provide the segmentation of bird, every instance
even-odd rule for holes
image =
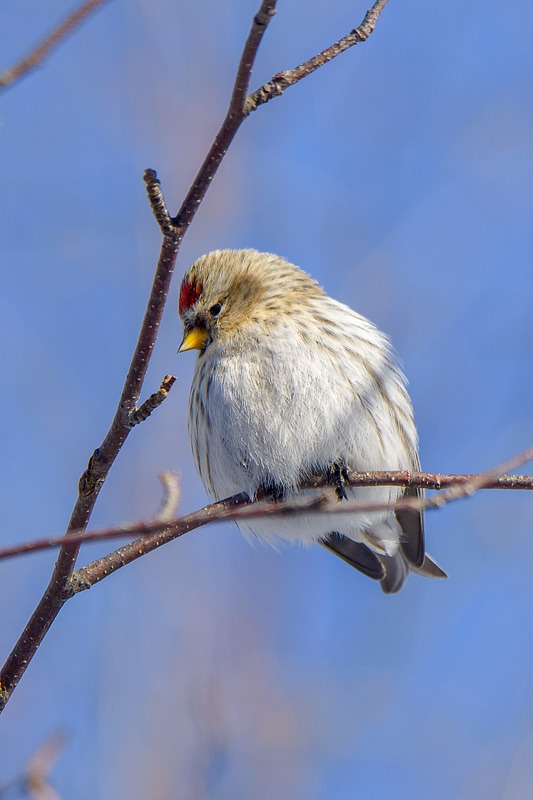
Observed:
[[[243,534],[275,545],[282,540],[307,545],[318,543],[367,576],[379,582],[385,594],[397,593],[411,571],[427,577],[445,578],[446,574],[425,551],[423,511],[418,508],[391,509],[390,504],[403,497],[420,498],[419,488],[388,487],[357,488],[349,486],[348,471],[419,470],[418,437],[404,375],[387,336],[369,320],[333,298],[304,270],[275,254],[249,249],[222,249],[200,256],[184,275],[179,292],[179,313],[183,326],[183,339],[178,351],[198,350],[189,397],[189,436],[196,468],[207,493],[216,501],[242,492],[252,501],[262,496],[278,500],[313,492],[304,485],[317,475],[331,476],[340,499],[390,506],[386,509],[339,514],[323,511],[258,518],[237,524]]]

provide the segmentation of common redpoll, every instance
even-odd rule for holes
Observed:
[[[206,490],[215,500],[243,492],[254,499],[260,491],[277,498],[291,496],[311,475],[337,475],[338,493],[365,503],[391,504],[403,495],[418,496],[418,491],[395,487],[351,488],[343,483],[344,470],[418,470],[417,434],[405,381],[388,340],[370,321],[327,295],[308,274],[278,256],[250,250],[217,250],[197,260],[185,275],[180,289],[179,310],[185,332],[179,351],[199,349],[190,395],[189,433],[196,466]],[[386,594],[399,591],[410,569],[429,577],[445,577],[445,573],[424,553],[423,514],[417,510],[388,510],[338,515],[326,512],[257,519],[239,528],[271,542],[279,538],[306,544],[318,542],[370,577],[378,580]]]

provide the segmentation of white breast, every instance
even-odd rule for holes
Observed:
[[[323,298],[318,313],[324,318],[317,337],[296,318],[279,325],[269,334],[249,335],[240,347],[225,350],[213,342],[198,359],[190,397],[190,437],[197,468],[207,490],[216,500],[243,491],[253,497],[260,486],[275,484],[291,492],[306,475],[323,472],[337,462],[357,470],[414,468],[416,464],[416,436],[410,402],[404,387],[404,379],[393,360],[386,338],[368,321],[330,298]],[[364,531],[383,521],[387,530],[379,532],[380,538],[391,538],[386,550],[395,550],[399,530],[390,515],[373,513],[355,517],[325,515],[254,522],[252,532],[269,539],[276,535],[291,540],[314,541],[333,529],[358,540],[365,540]],[[367,490],[351,491],[352,496],[367,502],[387,502],[396,497],[399,490],[383,487]]]

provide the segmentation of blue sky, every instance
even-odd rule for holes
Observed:
[[[203,529],[145,558],[66,605],[10,702],[0,725],[0,785],[18,773],[30,753],[53,729],[65,730],[68,742],[53,777],[63,798],[289,798],[297,800],[523,798],[533,794],[532,499],[525,493],[485,493],[427,516],[428,548],[451,575],[445,583],[412,578],[399,596],[390,597],[323,550],[251,548],[230,525]],[[497,464],[532,443],[533,133],[531,6],[520,3],[511,14],[493,0],[432,4],[391,0],[371,38],[252,115],[238,134],[186,239],[144,391],[150,394],[169,371],[179,378],[165,406],[132,433],[102,493],[92,521],[96,527],[151,516],[159,505],[158,471],[181,471],[184,513],[207,501],[190,458],[186,432],[187,399],[194,355],[176,356],[181,331],[175,307],[179,277],[196,257],[216,247],[252,247],[280,253],[312,273],[330,293],[369,317],[390,334],[407,372],[421,438],[422,464],[430,471],[472,472]],[[133,349],[158,251],[159,234],[146,203],[142,172],[156,167],[171,209],[176,210],[225,112],[240,48],[256,9],[254,2],[112,0],[57,50],[45,64],[0,98],[0,226],[2,375],[0,537],[6,544],[65,530],[80,473],[107,430]],[[367,4],[283,1],[265,38],[253,79],[254,87],[326,46],[360,22]],[[9,651],[46,585],[54,555],[47,553],[2,564],[0,657]],[[73,6],[57,0],[42,4],[22,0],[0,10],[4,66],[8,66]],[[84,550],[84,561],[104,551],[94,544]]]

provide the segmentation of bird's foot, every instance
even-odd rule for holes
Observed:
[[[349,482],[349,474],[346,466],[342,463],[335,463],[328,470],[328,479],[331,484],[335,486],[335,490],[339,501],[348,500],[348,494],[347,496],[346,486]]]

